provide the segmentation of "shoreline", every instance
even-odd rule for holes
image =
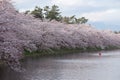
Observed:
[[[89,48],[89,47],[85,49],[81,48],[73,48],[75,49],[71,48],[68,48],[56,49],[45,50],[39,51],[30,52],[26,50],[25,50],[24,54],[25,58],[28,57],[40,57],[53,56],[59,56],[69,54],[75,54],[87,52],[92,52],[105,51],[117,50],[120,49],[120,48],[117,48],[111,47],[103,49],[99,48]]]
[[[86,49],[78,48],[73,49],[67,48],[63,48],[65,49],[52,49],[50,52],[50,50],[36,51],[32,52],[26,51],[22,54],[25,56],[21,59],[20,58],[20,62],[23,62],[25,60],[23,59],[30,58],[39,58],[50,57],[54,57],[67,55],[72,54],[76,54],[88,52],[94,52],[107,51],[120,50],[120,48],[108,48],[104,49],[96,48],[90,48]],[[2,60],[0,60],[0,65],[3,65],[4,64]]]
[[[3,63],[1,59],[0,61],[0,65],[4,64]]]

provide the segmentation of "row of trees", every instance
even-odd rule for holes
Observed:
[[[115,34],[120,34],[120,31],[114,31]]]
[[[63,22],[69,24],[84,24],[88,22],[88,21],[89,20],[84,17],[78,18],[74,17],[76,16],[74,15],[70,17],[65,17],[67,16],[64,17],[62,16],[59,8],[57,5],[53,5],[52,7],[47,6],[46,5],[43,9],[37,6],[35,8],[33,11],[28,10],[24,13],[27,14],[31,14],[36,18],[38,18],[42,20],[43,21],[45,19],[49,19],[50,21],[53,20],[60,21],[58,22]]]

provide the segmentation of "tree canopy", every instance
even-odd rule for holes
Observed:
[[[35,18],[40,18],[43,22],[43,19],[49,19],[49,21],[55,20],[61,22],[69,24],[84,24],[88,22],[88,19],[84,18],[86,17],[76,18],[75,15],[68,17],[67,16],[63,17],[61,14],[59,7],[56,5],[54,5],[50,7],[49,6],[45,6],[43,9],[37,6],[35,8],[33,11],[28,10],[24,13],[26,14],[30,14],[29,13],[33,15]]]
[[[43,14],[43,9],[37,6],[36,5],[35,9],[30,13],[33,14],[35,18],[40,18],[42,21],[44,17]]]

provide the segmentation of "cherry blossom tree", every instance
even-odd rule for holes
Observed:
[[[33,17],[29,14],[27,15],[20,13],[18,13],[10,2],[11,1],[5,0],[0,0],[0,59],[13,69],[18,71],[22,68],[21,67],[19,60],[23,58],[24,57],[23,54],[25,50],[32,52],[38,50],[40,51],[45,50],[54,51],[51,49],[60,49],[64,47],[67,48],[84,48],[85,50],[89,47],[95,48],[100,47],[98,48],[104,49],[109,47],[113,47],[120,48],[120,35],[118,34],[116,34],[110,31],[104,31],[98,30],[94,28],[89,25],[85,24],[68,24],[60,23],[56,21],[50,21],[52,22],[46,21],[40,21],[40,20]]]

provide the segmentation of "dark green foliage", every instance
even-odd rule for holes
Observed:
[[[66,17],[63,18],[63,22],[67,23],[68,24],[69,24],[69,20],[70,22],[69,17],[64,16]]]
[[[84,17],[81,17],[80,19],[80,23],[83,24],[84,24],[89,20]]]
[[[57,49],[53,48],[55,49],[43,50],[39,50],[32,52],[28,52],[30,51],[25,50],[25,54],[24,52],[25,56],[42,56],[55,55],[62,55],[69,54],[82,52],[89,51],[95,51],[100,50],[102,49],[93,48],[89,48],[91,47],[85,49],[83,48],[65,48]]]
[[[64,47],[59,49],[55,49],[54,47],[54,49],[44,50],[39,50],[32,52],[30,52],[26,50],[23,52],[25,52],[24,55],[27,56],[51,56],[49,55],[54,56],[56,56],[68,54],[78,53],[83,52],[91,52],[105,50],[110,50],[119,49],[119,48],[112,46],[108,46],[110,47],[105,47],[107,48],[103,49],[100,47],[93,47],[79,48],[64,48]]]
[[[25,56],[44,56],[53,55],[51,56],[56,55],[61,55],[68,54],[72,53],[70,54],[75,53],[83,52],[85,50],[81,48],[73,48],[75,49],[71,48],[62,48],[60,49],[55,49],[45,50],[41,50],[37,51],[39,50],[32,52],[30,52],[25,50],[25,54],[24,52]]]
[[[75,24],[75,15],[74,15],[70,17],[66,17],[66,15],[63,20],[63,22],[67,23],[68,24]]]
[[[61,17],[59,10],[59,7],[55,5],[53,5],[50,9],[49,6],[44,7],[45,14],[45,18],[51,20],[49,21],[54,20],[59,21],[61,19],[58,17]]]
[[[114,31],[115,34],[120,34],[120,31]]]
[[[84,24],[88,22],[88,21],[89,20],[84,17],[80,17],[82,18],[77,18],[79,19],[75,18],[75,23],[78,24]]]
[[[44,17],[43,14],[43,9],[39,8],[41,7],[36,6],[35,9],[30,13],[33,14],[35,18],[40,18],[42,21]]]
[[[35,18],[40,18],[43,22],[43,19],[49,19],[50,21],[54,20],[65,23],[70,24],[84,24],[88,22],[88,21],[89,20],[84,17],[78,18],[74,17],[76,16],[74,15],[70,17],[65,17],[67,16],[63,17],[63,15],[62,17],[59,7],[56,5],[51,6],[53,7],[45,6],[43,9],[37,6],[35,8],[33,11],[28,10],[24,13],[27,14],[33,14]]]
[[[30,10],[28,10],[24,12],[26,13],[24,14],[29,14],[30,12]]]
[[[86,17],[76,18],[75,15],[74,15],[70,17],[64,17],[63,23],[64,22],[68,24],[84,24],[88,22],[88,19],[84,18]]]
[[[3,63],[0,59],[0,65],[3,64]]]
[[[48,17],[50,9],[49,6],[45,6],[44,9],[45,13],[43,14],[45,14],[45,18],[48,19],[50,17]]]

